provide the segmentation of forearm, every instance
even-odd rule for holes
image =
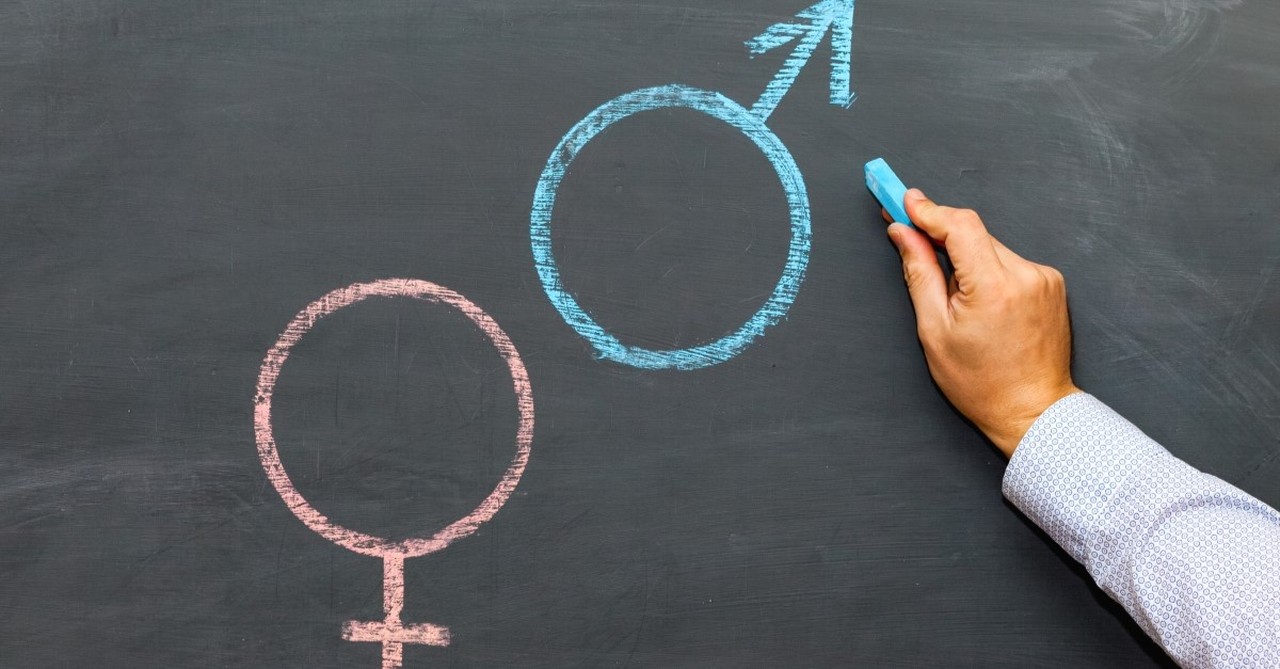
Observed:
[[[1280,666],[1280,513],[1219,479],[1190,468],[1093,397],[1082,393],[1065,398],[1048,409],[1021,441],[1004,478],[1005,495],[1087,568],[1099,586],[1123,606],[1142,627],[1185,667]]]

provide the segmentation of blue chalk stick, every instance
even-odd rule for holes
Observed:
[[[877,158],[865,164],[865,174],[866,184],[868,188],[894,220],[908,225],[912,224],[905,210],[904,201],[907,188],[889,166],[883,158]]]

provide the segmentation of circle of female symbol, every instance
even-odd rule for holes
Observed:
[[[388,279],[341,288],[321,297],[297,314],[267,354],[260,370],[255,399],[254,425],[259,458],[268,478],[293,514],[309,528],[326,539],[353,552],[383,559],[383,621],[373,622],[350,621],[344,624],[342,637],[348,641],[382,643],[382,669],[395,669],[402,666],[404,644],[446,646],[450,643],[449,629],[431,624],[407,624],[402,621],[404,598],[404,560],[436,552],[475,532],[481,524],[491,519],[510,497],[523,474],[530,455],[534,423],[534,410],[531,387],[525,366],[508,336],[489,315],[463,296],[447,288],[426,281],[407,279]],[[295,487],[282,464],[272,429],[272,397],[279,375],[293,347],[326,315],[371,297],[404,297],[448,305],[461,312],[483,333],[505,361],[513,383],[519,415],[515,455],[495,488],[472,512],[432,535],[395,541],[352,530],[331,521],[308,502]]]

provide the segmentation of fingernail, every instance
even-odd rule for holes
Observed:
[[[915,201],[926,199],[924,193],[920,190],[916,188],[911,188],[913,189],[909,189],[904,197],[905,200],[917,200]]]
[[[902,249],[902,237],[901,224],[895,223],[888,227],[888,235],[891,241],[900,253]]]

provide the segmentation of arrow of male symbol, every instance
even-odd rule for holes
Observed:
[[[854,0],[823,0],[796,14],[795,19],[775,24],[745,43],[753,58],[798,39],[798,44],[783,66],[751,109],[752,114],[766,121],[790,88],[828,32],[832,31],[832,66],[830,84],[830,104],[848,108],[856,96],[851,92],[850,81]]]

